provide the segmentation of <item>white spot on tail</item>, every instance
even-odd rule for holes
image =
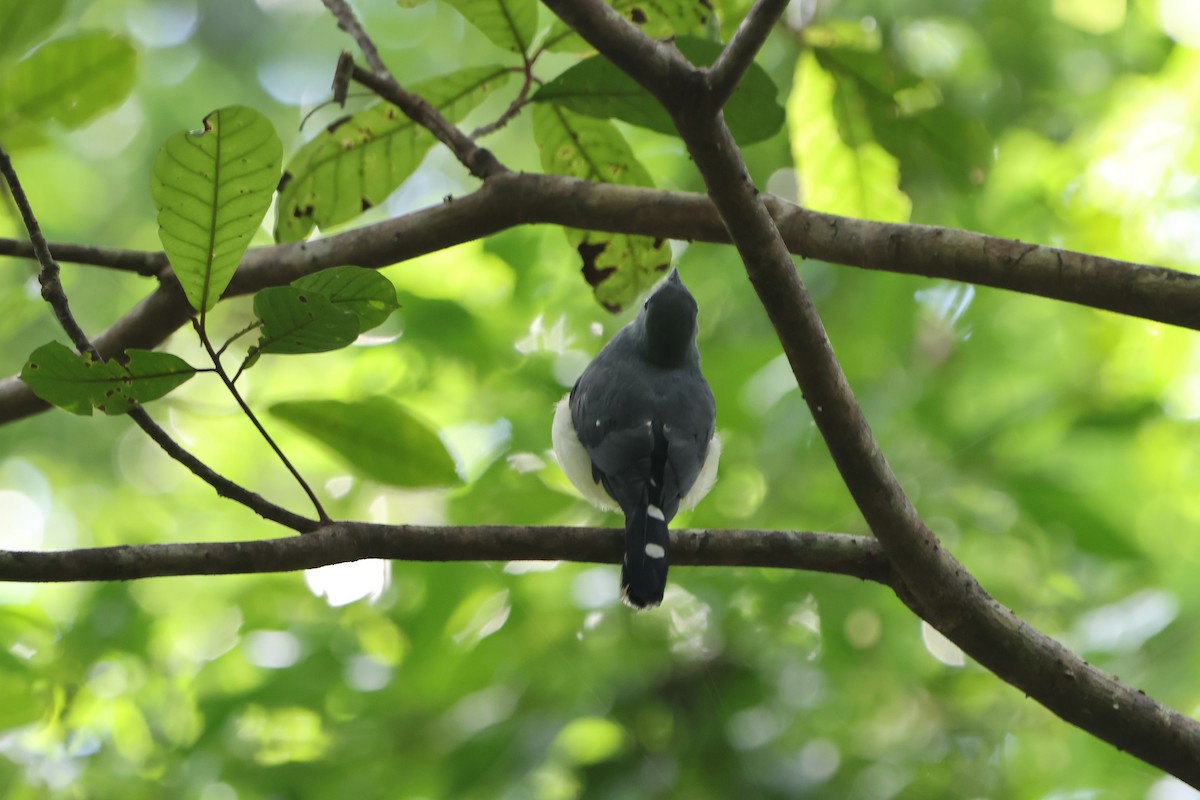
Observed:
[[[663,546],[652,543],[645,544],[645,554],[650,557],[656,559],[661,559],[665,557],[666,552]]]
[[[660,521],[665,521],[665,517],[661,509],[655,505],[651,504],[647,508],[647,515]]]

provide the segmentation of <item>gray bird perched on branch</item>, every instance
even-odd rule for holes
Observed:
[[[697,304],[674,270],[647,300],[635,319],[618,332],[587,367],[569,394],[558,403],[552,430],[553,447],[564,472],[584,497],[602,509],[621,511],[625,515],[626,543],[621,580],[621,597],[630,606],[642,610],[662,603],[669,562],[668,524],[680,509],[690,509],[710,490],[716,478],[721,443],[714,433],[715,399],[700,369],[700,356],[695,343]]]

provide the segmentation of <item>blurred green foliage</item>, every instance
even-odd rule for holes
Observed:
[[[755,569],[676,569],[662,610],[634,616],[616,602],[616,569],[578,564],[364,564],[297,575],[160,579],[112,585],[0,585],[0,793],[6,797],[357,798],[1151,798],[1195,797],[1149,768],[1061,722],[942,643],[883,589],[837,577]],[[998,291],[798,261],[852,384],[902,484],[945,542],[999,599],[1097,664],[1185,713],[1200,711],[1200,535],[1200,430],[1200,351],[1191,332]],[[849,198],[887,217],[951,225],[1193,271],[1200,263],[1199,16],[1192,0],[828,0],[795,3],[759,58],[790,114],[787,128],[744,152],[757,185],[830,211]],[[579,255],[559,230],[524,227],[384,269],[400,293],[401,310],[346,351],[263,360],[240,381],[252,405],[391,397],[434,427],[455,458],[459,483],[448,489],[394,489],[349,473],[333,452],[268,417],[266,422],[336,516],[400,523],[616,523],[570,494],[547,454],[552,406],[623,318],[605,314],[578,275]],[[150,173],[159,144],[213,110],[241,103],[264,113],[284,141],[285,163],[345,112],[322,104],[344,36],[316,3],[100,0],[37,4],[0,0],[0,22],[22,5],[39,14],[0,28],[0,65],[10,77],[45,38],[99,37],[131,47],[82,104],[34,118],[11,114],[25,96],[0,79],[2,134],[50,239],[158,249]],[[725,443],[721,481],[681,525],[866,531],[825,450],[731,248],[671,242],[672,253],[701,308],[700,343]],[[185,473],[124,419],[54,412],[0,428],[0,547],[25,549],[282,536]],[[520,65],[501,33],[476,30],[449,3],[359,3],[385,58],[406,86],[470,68]],[[196,378],[149,408],[175,435],[229,477],[300,511],[306,501],[214,380]],[[0,373],[15,374],[34,349],[60,335],[24,262],[0,262]],[[149,291],[146,278],[66,264],[63,279],[85,330],[99,332]],[[374,221],[469,192],[476,184],[437,146],[405,182],[349,224]],[[677,138],[615,123],[654,186],[702,189]],[[729,36],[749,2],[717,0],[713,14],[677,2],[654,4],[684,30]],[[540,169],[529,108],[485,141],[513,169]],[[463,110],[466,131],[499,118],[518,91],[513,80]],[[255,319],[249,298],[218,305],[208,323],[217,342]],[[566,36],[537,65],[544,80],[579,61]],[[189,330],[164,348],[198,365],[204,358]],[[0,236],[22,235],[12,214],[0,218]],[[537,27],[560,31],[540,8]]]

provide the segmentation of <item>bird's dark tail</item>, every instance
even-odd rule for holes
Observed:
[[[669,537],[667,524],[662,511],[658,506],[645,502],[626,517],[626,547],[621,576],[621,595],[625,603],[634,609],[644,609],[660,605],[665,590],[669,561]]]

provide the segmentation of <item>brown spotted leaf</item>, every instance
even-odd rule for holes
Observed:
[[[540,150],[543,168],[548,172],[594,181],[640,186],[653,186],[650,177],[621,134],[610,121],[579,115],[552,104],[537,104],[533,110],[534,136]],[[642,236],[570,229],[565,229],[569,242],[581,253],[583,276],[593,287],[597,301],[611,311],[619,311],[631,303],[645,290],[654,284],[670,264],[670,249],[664,241]]]
[[[385,201],[418,166],[435,141],[432,135],[391,104],[381,103],[334,122],[301,148],[288,164],[278,188],[276,240],[283,243],[305,239],[315,227],[324,228],[353,219],[366,210]],[[503,67],[469,68],[412,85],[411,91],[427,100],[451,122],[458,122],[512,75]]]
[[[135,406],[161,397],[193,377],[195,369],[178,357],[167,353],[132,349],[127,351],[125,365],[115,361],[97,362],[87,355],[80,355],[58,342],[50,342],[34,351],[22,370],[21,378],[37,396],[49,403],[76,414],[90,415],[95,407],[112,416],[125,413]]]

